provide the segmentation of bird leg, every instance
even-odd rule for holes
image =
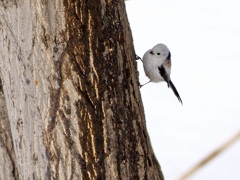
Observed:
[[[144,84],[138,86],[140,87],[140,88],[145,85],[151,82],[151,81],[148,82]]]

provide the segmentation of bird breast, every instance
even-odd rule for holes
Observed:
[[[164,62],[160,60],[162,59],[157,59],[149,57],[150,58],[144,58],[143,60],[143,64],[145,73],[152,83],[153,82],[157,82],[164,81],[163,77],[160,75],[158,67],[160,67],[162,64]],[[145,61],[147,60],[148,62]]]

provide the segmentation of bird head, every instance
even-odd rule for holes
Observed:
[[[167,46],[163,44],[158,44],[154,46],[150,52],[150,54],[154,55],[156,58],[170,59],[171,57],[170,51],[169,50]]]

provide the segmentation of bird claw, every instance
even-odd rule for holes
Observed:
[[[142,62],[142,58],[137,55],[135,55],[135,59],[137,60],[141,60]]]

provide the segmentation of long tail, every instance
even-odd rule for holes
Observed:
[[[182,104],[183,104],[179,94],[172,81],[170,79],[169,84],[170,88],[172,89],[175,95],[181,103]]]

